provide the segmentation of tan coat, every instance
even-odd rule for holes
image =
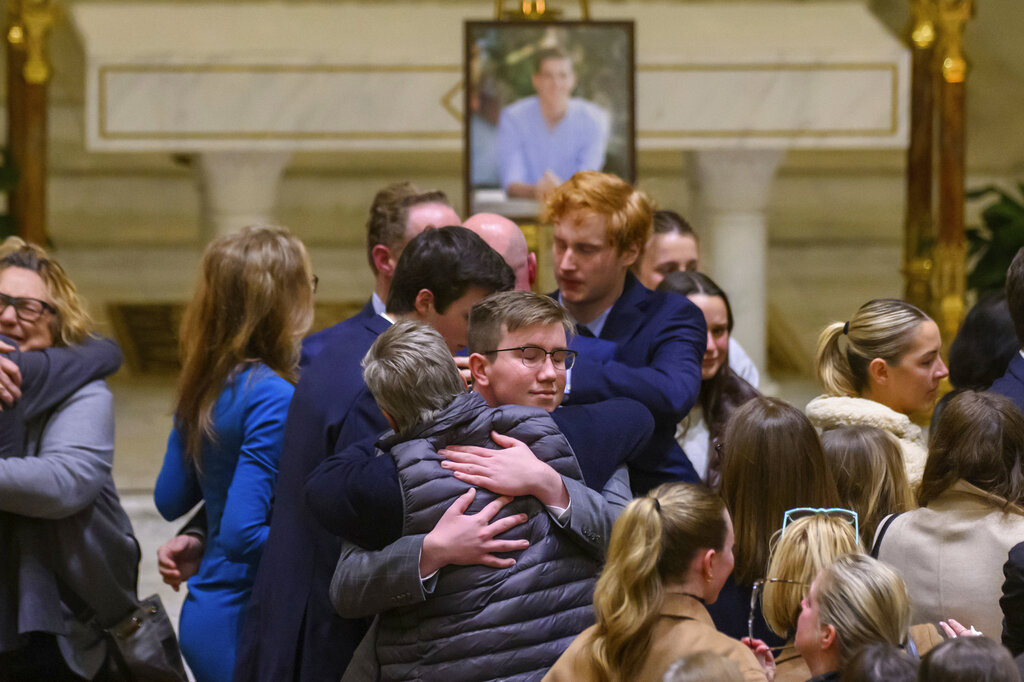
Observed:
[[[775,682],[805,682],[810,679],[812,675],[806,663],[800,654],[794,649],[792,639],[787,643],[787,647],[776,656],[776,667]]]
[[[753,654],[745,645],[715,630],[713,622],[704,605],[690,596],[670,593],[666,595],[659,619],[654,628],[651,649],[641,671],[629,682],[659,682],[669,666],[681,657],[706,650],[736,661],[745,680],[752,682],[763,682],[767,679],[762,668]],[[544,682],[583,682],[598,679],[586,649],[596,627],[592,626],[578,636],[544,677]]]
[[[1003,578],[1003,567],[1011,547],[1024,540],[1024,510],[1013,506],[1004,514],[1002,500],[960,480],[925,507],[901,514],[891,524],[880,542],[879,558],[897,570],[905,581],[913,607],[913,623],[932,622],[953,618],[968,626],[974,626],[987,636],[1000,641],[1003,615],[999,603]]]

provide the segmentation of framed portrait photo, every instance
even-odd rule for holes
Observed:
[[[465,155],[464,172],[468,214],[488,211],[520,219],[536,218],[542,195],[581,170],[595,170],[616,174],[631,183],[635,181],[634,27],[630,21],[505,22],[467,21],[465,25]]]

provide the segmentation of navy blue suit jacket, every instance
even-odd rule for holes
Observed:
[[[623,292],[613,305],[598,339],[576,336],[571,345],[579,354],[572,370],[569,404],[590,403],[614,397],[633,398],[649,409],[655,420],[655,428],[647,449],[630,463],[630,478],[634,494],[641,495],[660,483],[672,481],[700,482],[699,476],[675,440],[676,425],[690,410],[698,397],[701,381],[701,365],[706,346],[706,326],[702,312],[683,295],[652,291],[641,285],[632,273],[627,273]],[[616,346],[609,352],[609,340]],[[630,424],[622,423],[620,427],[631,428]]]
[[[342,326],[349,322],[356,319],[369,320],[376,316],[371,298],[355,316],[310,335],[303,340],[299,366],[302,371],[309,365],[313,358],[329,346],[334,344],[336,337],[344,338],[347,327]]]
[[[362,379],[360,363],[369,346],[390,325],[383,317],[358,315],[329,329],[329,344],[311,359],[298,384],[287,417],[269,534],[240,636],[235,679],[274,681],[297,679],[338,682],[366,628],[361,621],[345,621],[335,614],[329,599],[329,585],[341,548],[340,540],[323,529],[310,515],[303,501],[303,489],[307,475],[339,446],[344,446],[387,430],[388,426]]]
[[[989,390],[1008,397],[1016,404],[1018,408],[1024,411],[1024,357],[1017,353],[1012,357],[1005,374],[994,382]]]
[[[329,531],[365,549],[374,550],[381,549],[402,536],[404,504],[394,459],[388,456],[374,457],[375,439],[367,439],[332,456],[317,467],[307,480],[306,501],[315,518]],[[596,404],[560,407],[552,412],[551,416],[574,451],[586,484],[591,489],[601,491],[616,469],[642,452],[653,429],[653,421],[648,411],[635,400],[615,399]],[[630,428],[621,428],[624,422],[630,424]]]

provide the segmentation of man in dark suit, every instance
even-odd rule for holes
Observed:
[[[554,224],[553,259],[559,290],[555,295],[577,323],[578,334],[572,345],[580,357],[572,371],[567,389],[567,404],[589,403],[614,397],[630,397],[645,405],[655,417],[655,431],[645,452],[630,464],[630,478],[634,494],[642,494],[662,482],[682,480],[698,483],[699,477],[674,438],[675,427],[694,405],[700,389],[702,359],[706,348],[706,326],[701,311],[683,296],[645,289],[628,269],[642,253],[651,229],[652,209],[645,195],[614,175],[595,172],[579,172],[556,189],[547,200],[541,220]]]
[[[385,305],[397,263],[405,246],[426,228],[459,225],[461,221],[444,193],[436,190],[422,191],[408,181],[388,185],[375,195],[367,222],[367,253],[369,264],[375,278],[375,287],[370,299],[357,315],[368,320],[385,311]],[[332,337],[336,335],[338,324],[308,336],[304,341],[300,367],[307,367],[314,356],[332,343]]]
[[[329,346],[313,359],[296,388],[286,425],[270,531],[242,631],[235,675],[235,680],[338,680],[365,625],[358,621],[345,621],[334,614],[328,599],[328,587],[340,550],[340,541],[317,525],[302,503],[302,489],[308,473],[336,449],[384,431],[388,427],[362,379],[360,364],[367,349],[393,318],[412,318],[428,323],[442,334],[453,353],[465,345],[468,311],[475,302],[494,291],[510,289],[515,278],[505,262],[476,235],[460,226],[425,231],[409,243],[399,261],[389,295],[387,316],[358,316],[338,326]]]
[[[1019,341],[1024,347],[1024,247],[1016,253],[1007,272],[1005,290],[1010,315]],[[990,390],[1010,398],[1020,409],[1024,411],[1024,349],[1012,358],[1004,375],[993,383]]]

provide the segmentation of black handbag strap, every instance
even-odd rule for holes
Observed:
[[[886,517],[876,532],[876,534],[871,548],[870,555],[877,560],[882,540],[893,521],[901,514],[899,513],[895,513]]]

